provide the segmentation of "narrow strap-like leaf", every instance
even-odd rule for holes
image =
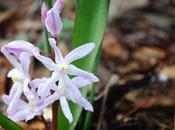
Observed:
[[[109,0],[78,0],[77,7],[77,11],[75,25],[73,37],[73,48],[75,48],[81,45],[89,42],[93,42],[96,43],[96,47],[94,51],[88,56],[79,61],[75,62],[75,65],[82,69],[90,71],[94,70],[94,66],[98,63],[98,59],[99,57],[97,56],[100,52],[102,40],[106,25],[107,16],[108,14]],[[64,116],[60,108],[59,106],[58,115],[58,130],[74,130],[76,126],[80,116],[82,109],[82,108],[77,105],[72,103],[73,102],[69,102],[70,107],[73,115],[73,120],[74,120],[72,124],[69,124],[67,120]],[[87,91],[87,88],[83,88],[82,91],[83,96],[85,96]]]
[[[6,130],[21,130],[23,129],[14,122],[5,116],[1,113],[0,114],[0,126],[1,126]]]

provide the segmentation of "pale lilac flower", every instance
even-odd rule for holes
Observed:
[[[31,55],[30,53],[22,52],[21,53],[18,60],[15,56],[16,55],[12,55],[9,51],[8,53],[8,49],[4,47],[2,47],[1,50],[2,52],[6,57],[12,64],[14,67],[13,69],[9,71],[8,76],[10,78],[13,80],[14,84],[13,84],[9,94],[10,103],[8,108],[7,111],[9,114],[13,114],[14,110],[16,109],[15,106],[20,98],[21,94],[24,93],[26,97],[29,97],[30,95],[30,89],[28,87],[28,82],[29,84],[31,77],[30,79],[29,71],[30,59]],[[13,52],[17,52],[12,50],[11,50]],[[18,56],[18,53],[14,53],[17,54]],[[35,50],[37,50],[36,48]]]
[[[67,99],[70,100],[75,103],[80,105],[80,106],[84,107],[85,110],[93,111],[93,108],[91,104],[83,97],[82,96],[78,88],[84,87],[84,86],[92,84],[93,83],[86,80],[85,79],[80,77],[76,77],[71,80],[67,77],[66,81],[70,83],[66,83],[65,85],[63,78],[62,80],[61,78],[58,85],[53,87],[54,92],[55,91],[53,95],[49,96],[49,99],[48,97],[47,102],[53,103],[56,100],[60,100],[61,110],[62,108],[63,113],[70,123],[73,121],[73,117],[67,101]],[[72,84],[71,86],[69,85]]]
[[[21,40],[17,40],[13,41],[9,43],[8,44],[3,46],[1,50],[3,52],[6,54],[7,52],[10,53],[11,53],[16,56],[21,56],[19,55],[23,52],[29,53],[27,54],[33,55],[33,49],[36,49],[36,47],[35,47],[29,42]]]
[[[18,103],[14,104],[15,110],[14,108],[13,113],[9,113],[7,110],[7,113],[9,118],[15,121],[20,121],[24,120],[27,121],[32,119],[36,116],[39,116],[43,114],[43,109],[45,108],[53,102],[52,99],[53,101],[52,95],[45,98],[39,97],[36,91],[39,85],[44,83],[49,79],[44,77],[45,78],[31,80],[29,83],[30,88],[31,88],[29,92],[28,90],[28,96],[26,96],[27,101],[24,101],[20,99],[16,99]],[[3,99],[5,103],[5,104],[9,106],[11,103],[11,99],[10,95],[5,95],[4,94]],[[56,85],[56,84],[52,83],[54,84],[52,84],[55,89]]]
[[[63,8],[64,4],[64,0],[56,0],[54,6],[53,4],[53,9],[59,13],[60,14]]]
[[[94,49],[95,45],[94,43],[88,43],[81,46],[77,48],[72,51],[64,58],[63,57],[59,49],[60,48],[57,48],[55,39],[51,38],[49,38],[50,44],[54,50],[55,54],[55,62],[54,62],[49,58],[43,56],[39,54],[38,50],[34,51],[34,53],[35,57],[40,61],[51,71],[53,71],[53,72],[50,79],[43,87],[39,87],[38,92],[40,96],[48,96],[47,93],[51,89],[49,84],[53,82],[55,82],[62,78],[63,79],[66,81],[65,78],[67,78],[69,74],[70,75],[75,75],[89,81],[90,82],[97,82],[99,79],[92,73],[82,70],[78,68],[72,64],[69,64],[72,62],[86,56],[87,55]]]
[[[41,19],[43,24],[45,25],[45,21],[47,17],[48,8],[47,7],[45,2],[43,2],[41,8]]]
[[[91,105],[86,99],[82,97],[81,93],[78,88],[79,88],[97,81],[99,80],[94,74],[80,69],[73,65],[74,64],[69,64],[72,62],[86,56],[87,55],[94,49],[95,45],[94,43],[88,43],[77,48],[72,51],[64,58],[63,57],[59,49],[60,48],[57,48],[55,39],[51,38],[49,40],[51,45],[54,50],[55,54],[55,62],[54,62],[50,59],[41,55],[40,55],[38,51],[34,52],[35,57],[39,60],[51,71],[53,71],[50,79],[46,83],[42,85],[38,88],[38,92],[39,96],[43,97],[47,97],[50,90],[54,90],[55,92],[54,94],[49,97],[51,103],[55,102],[54,101],[59,99],[61,104],[62,109],[64,114],[71,124],[73,118],[71,113],[66,99],[72,100],[73,102],[78,104],[82,106],[87,110],[93,111],[93,107]],[[58,86],[54,87],[52,84],[56,82],[59,81]],[[78,76],[71,79],[69,78],[69,74],[70,75]]]
[[[27,97],[28,102],[26,102],[20,99],[17,100],[17,104],[15,104],[15,110],[11,113],[7,112],[9,118],[15,121],[21,121],[23,120],[27,121],[32,119],[36,116],[42,115],[43,113],[43,108],[45,108],[46,104],[44,104],[44,99],[42,99],[37,95],[36,90],[37,89],[33,89],[30,91],[30,95],[31,96]],[[10,96],[5,95],[4,94],[3,99],[6,105],[10,105],[10,101],[11,102]]]
[[[54,37],[56,38],[59,34],[63,26],[63,25],[62,21],[60,17],[60,13],[63,7],[64,3],[64,1],[62,0],[57,0],[54,5],[50,10],[48,10],[45,2],[43,2],[41,9],[41,18],[42,22],[46,27],[49,33],[50,32],[53,38]]]

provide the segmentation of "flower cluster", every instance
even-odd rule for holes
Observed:
[[[59,14],[63,8],[64,2],[63,0],[56,0],[54,7],[48,10],[45,3],[42,4],[41,14],[43,23],[51,34],[53,38],[49,38],[50,45],[53,49],[55,54],[55,58],[53,62],[53,60],[40,54],[40,50],[27,41],[17,40],[9,43],[1,48],[1,51],[4,55],[14,67],[13,69],[8,72],[8,77],[12,79],[13,83],[9,95],[3,95],[3,100],[8,107],[7,110],[8,117],[15,121],[30,120],[36,116],[43,114],[43,109],[51,104],[57,100],[60,100],[60,105],[65,116],[71,124],[73,118],[67,100],[71,100],[71,101],[80,105],[86,110],[93,111],[93,107],[82,95],[79,88],[84,87],[98,81],[99,80],[94,74],[80,69],[71,63],[74,61],[82,58],[89,54],[95,47],[95,43],[88,43],[81,46],[71,51],[67,56],[63,57],[59,48],[57,47],[55,38],[59,35],[62,27],[62,22]],[[52,73],[50,77],[42,77],[38,79],[33,79],[29,72],[30,65],[30,61],[31,57],[34,57],[40,61]],[[26,101],[21,98],[22,94],[26,97]]]

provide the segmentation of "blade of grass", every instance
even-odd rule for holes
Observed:
[[[0,114],[0,126],[1,126],[6,130],[21,130],[23,129],[14,122],[5,116],[1,113]]]
[[[93,71],[95,66],[97,63],[99,58],[97,56],[100,51],[101,47],[102,40],[105,29],[107,16],[108,12],[109,2],[109,0],[78,0],[77,7],[77,11],[75,25],[73,39],[73,48],[75,48],[79,46],[88,42],[92,42],[96,43],[96,47],[92,54],[83,59],[76,62],[75,61],[75,65],[82,69],[90,71]],[[74,130],[79,119],[82,109],[82,108],[77,105],[72,103],[73,102],[69,102],[70,107],[73,115],[74,120],[72,124],[69,124],[67,120],[64,116],[62,112],[60,107],[59,106],[58,115],[58,130]],[[82,91],[82,95],[85,96],[87,92],[87,88],[83,88]]]

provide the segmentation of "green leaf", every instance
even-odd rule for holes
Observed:
[[[74,32],[73,39],[73,48],[75,48],[81,45],[89,42],[93,42],[96,43],[96,47],[92,53],[88,56],[76,62],[75,61],[75,65],[82,69],[89,71],[94,71],[95,67],[98,62],[99,56],[98,56],[100,52],[102,40],[105,29],[107,16],[108,12],[109,0],[78,0],[77,9]],[[69,124],[67,120],[64,116],[62,112],[60,107],[59,106],[58,113],[58,130],[74,130],[76,126],[80,116],[82,109],[81,107],[71,102],[69,102],[70,107],[73,115],[74,120],[72,124]],[[82,91],[83,96],[86,96],[87,90],[87,88],[83,88]]]
[[[0,114],[0,126],[1,126],[6,130],[21,130],[23,129],[14,122],[5,116],[1,113]]]
[[[46,28],[47,27],[44,27],[45,39],[46,37],[45,41],[46,39],[46,43],[43,44],[46,44],[47,48],[47,52],[50,53],[52,52],[51,46],[50,46],[48,38],[50,37],[50,34]],[[47,0],[48,8],[51,9],[52,7],[52,0]]]
[[[47,0],[48,6],[50,10],[52,7],[52,3],[53,5],[52,0]]]

